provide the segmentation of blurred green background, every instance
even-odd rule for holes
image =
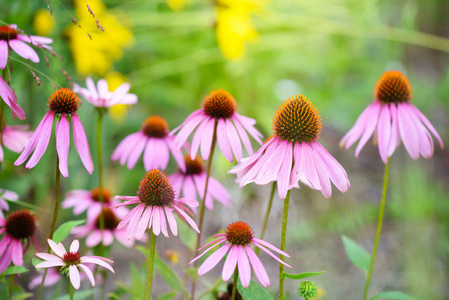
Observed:
[[[139,101],[135,107],[115,109],[104,123],[105,158],[110,157],[113,150],[124,137],[139,129],[143,120],[150,115],[161,115],[175,129],[188,114],[200,107],[202,98],[213,89],[227,89],[237,100],[239,113],[257,120],[257,127],[267,138],[271,133],[271,119],[281,102],[295,94],[304,94],[315,104],[324,121],[320,141],[348,172],[352,187],[345,195],[334,189],[332,199],[326,199],[318,192],[304,188],[293,192],[289,220],[287,251],[292,257],[289,262],[294,268],[293,273],[327,270],[325,274],[314,278],[325,294],[319,299],[360,299],[365,277],[346,257],[340,236],[347,235],[371,252],[374,241],[384,166],[374,145],[366,145],[358,159],[354,159],[354,147],[347,151],[338,148],[338,142],[351,127],[364,108],[371,103],[374,85],[383,72],[394,69],[405,72],[413,87],[413,104],[430,119],[445,143],[449,144],[448,116],[449,82],[449,2],[442,0],[423,1],[387,0],[342,0],[240,1],[154,0],[64,1],[0,0],[0,22],[16,24],[28,34],[47,35],[54,39],[53,48],[64,60],[39,50],[40,64],[30,65],[13,53],[12,84],[27,115],[26,121],[7,119],[7,124],[29,124],[33,131],[47,110],[45,103],[55,87],[69,86],[68,74],[73,82],[85,87],[85,76],[91,76],[96,80],[105,76],[113,87],[123,80],[131,82],[131,92],[138,95]],[[400,290],[421,299],[449,299],[449,223],[449,151],[436,148],[433,159],[413,161],[401,145],[393,155],[384,226],[374,270],[370,295],[386,290]],[[270,187],[250,185],[241,190],[227,172],[233,164],[217,154],[212,175],[225,184],[234,199],[230,210],[216,204],[216,210],[206,214],[204,237],[212,235],[233,221],[245,220],[259,233]],[[51,147],[33,170],[12,166],[18,154],[6,150],[0,186],[18,192],[22,200],[39,204],[45,210],[35,214],[45,228],[53,205],[52,195],[55,149]],[[114,194],[134,195],[145,171],[140,161],[132,171],[106,159],[106,185]],[[70,178],[62,180],[63,192],[73,189],[89,189],[97,186],[97,175],[88,176],[75,152],[72,148],[69,160]],[[85,102],[78,111],[90,142],[91,151],[95,161],[95,110]],[[266,240],[279,245],[282,202],[277,199],[274,203]],[[113,280],[129,281],[125,247],[118,246],[115,259],[123,269]],[[176,237],[157,244],[161,255],[168,248],[183,250]],[[277,264],[263,256],[273,274],[277,274]],[[287,290],[294,296],[297,282],[287,281]],[[67,209],[58,220],[74,218]],[[218,269],[207,275],[212,282],[219,273]],[[40,87],[33,78],[30,68],[40,77]],[[272,275],[272,291],[277,288],[277,276]],[[40,229],[42,246],[47,230]],[[172,163],[167,170],[168,175],[177,169]],[[163,284],[158,287],[162,293],[168,289]],[[49,67],[45,62],[44,55],[48,57]],[[87,4],[95,15],[90,15]]]

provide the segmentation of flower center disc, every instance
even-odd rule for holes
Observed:
[[[100,202],[100,191],[99,187],[98,187],[91,189],[91,197],[94,201],[99,202]],[[112,196],[110,192],[106,189],[103,188],[103,194],[102,192],[103,199],[103,203],[110,203],[111,197]]]
[[[374,91],[374,98],[384,103],[400,103],[408,101],[412,99],[412,89],[409,81],[405,75],[398,71],[386,71],[380,78],[376,84]]]
[[[109,230],[115,230],[120,221],[118,219],[114,212],[110,209],[109,208],[105,208],[104,210],[103,208],[104,225],[104,229]],[[99,214],[95,221],[95,227],[98,229],[100,229],[100,216]]]
[[[170,182],[169,178],[161,171],[156,169],[148,171],[141,181],[138,192],[138,196],[140,199],[140,201],[148,205],[166,206],[170,207],[174,203],[175,194]]]
[[[206,96],[203,102],[203,108],[206,115],[219,119],[220,118],[226,119],[232,116],[236,109],[236,104],[235,100],[231,94],[224,90],[220,89],[213,91]]]
[[[311,142],[318,138],[321,128],[321,122],[320,115],[311,101],[302,95],[295,95],[284,102],[277,110],[273,119],[272,129],[277,137],[292,142]]]
[[[5,227],[7,234],[16,239],[21,239],[30,238],[34,235],[36,228],[34,215],[28,210],[24,210],[22,211],[16,211],[8,215],[6,222]]]
[[[158,116],[152,116],[150,117],[149,117],[143,122],[142,127],[143,132],[149,137],[162,138],[164,138],[168,133],[169,127],[167,122],[162,118]]]
[[[191,175],[200,174],[204,171],[204,164],[202,160],[199,156],[196,156],[194,160],[192,160],[190,155],[185,155],[184,158],[185,160],[186,170],[185,174],[187,175]]]
[[[240,222],[235,222],[231,224],[227,227],[225,232],[226,234],[227,241],[234,245],[245,245],[250,244],[254,235],[254,231],[253,230],[247,223],[239,221]]]
[[[18,34],[17,30],[13,29],[6,25],[2,25],[1,27],[0,25],[0,40],[4,40],[8,41],[11,40],[16,39]]]
[[[64,254],[63,259],[64,262],[69,265],[76,265],[82,262],[80,262],[81,255],[77,252],[66,252],[68,253]]]
[[[48,100],[48,104],[51,110],[52,111],[59,114],[63,114],[62,113],[70,115],[75,112],[76,112],[79,106],[80,102],[78,97],[71,89],[67,88],[61,88],[53,93]]]

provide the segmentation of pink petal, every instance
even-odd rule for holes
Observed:
[[[94,82],[91,77],[87,77],[86,80],[86,84],[87,88],[93,99],[98,99],[99,96],[98,95],[96,87]]]
[[[173,206],[173,207],[188,223],[193,229],[199,233],[199,230],[196,224],[192,219],[190,216],[189,216],[181,209],[176,205]]]
[[[82,257],[81,259],[81,263],[93,263],[104,267],[111,271],[113,273],[115,273],[112,267],[106,262],[97,258],[93,257]]]
[[[133,150],[134,149],[134,145],[142,138],[142,133],[143,132],[139,131],[129,135],[122,140],[114,151],[111,157],[111,159],[115,161],[120,159],[120,165],[124,165],[129,156]]]
[[[143,156],[144,166],[146,171],[159,168],[157,167],[159,160],[158,162],[157,147],[157,140],[159,139],[153,138],[149,138],[147,143],[145,149]]]
[[[399,103],[397,109],[398,117],[399,131],[402,140],[407,151],[414,160],[419,159],[419,143],[417,130],[410,117],[406,105]]]
[[[122,221],[118,224],[117,229],[118,230],[120,230],[126,226],[131,220],[137,211],[141,209],[140,206],[142,205],[139,205],[135,207],[121,220]]]
[[[313,162],[313,150],[309,144],[305,142],[301,143],[301,161],[302,171],[310,184],[313,188],[317,190],[321,190],[322,188],[320,184],[320,182],[318,174]]]
[[[35,134],[39,135],[35,138],[37,138],[35,149],[33,154],[26,165],[26,168],[31,168],[35,166],[43,155],[44,154],[49,142],[51,134],[54,115],[54,113],[47,114],[41,122],[42,126],[38,132],[39,127],[37,128],[30,141],[30,145]],[[16,162],[17,164],[20,159],[23,156],[21,155]],[[26,152],[27,150],[26,148],[22,154]]]
[[[196,251],[198,251],[202,250],[205,247],[214,243],[217,243],[211,246],[207,249],[200,255],[194,258],[189,264],[191,264],[200,258],[214,248],[219,245],[226,241],[226,238],[222,239],[218,239],[213,241],[214,242],[209,243],[204,246],[203,246]]]
[[[153,208],[153,212],[152,217],[153,225],[152,223],[153,233],[158,237],[161,231],[161,220],[159,212],[159,208],[161,207],[155,206]]]
[[[409,105],[411,110],[412,110],[418,115],[420,119],[433,135],[434,135],[438,142],[442,150],[444,148],[444,144],[436,130],[427,118],[421,113],[422,112],[411,104],[409,102],[408,105]]]
[[[144,234],[146,229],[148,228],[150,218],[152,214],[152,206],[148,205],[142,215],[137,226],[136,234],[135,235],[136,239],[140,240]]]
[[[370,105],[371,109],[368,116],[367,117],[366,123],[366,127],[363,134],[360,139],[359,143],[356,149],[355,155],[357,158],[361,150],[368,140],[372,135],[376,127],[378,120],[379,113],[382,105],[379,101],[375,101],[374,103]]]
[[[23,42],[17,39],[15,39],[9,41],[9,45],[15,52],[21,56],[26,59],[28,59],[35,63],[39,63],[39,57],[35,51],[30,46]]]
[[[53,240],[49,239],[47,239],[47,241],[49,245],[55,254],[62,258],[66,252],[61,249]]]
[[[238,248],[239,253],[238,256],[238,268],[240,280],[242,284],[245,288],[249,286],[251,279],[251,270],[248,258],[243,246],[239,245]]]
[[[6,66],[8,58],[8,45],[6,41],[4,40],[0,40],[0,69],[2,69],[3,70]]]
[[[92,286],[95,286],[95,280],[93,275],[90,269],[86,266],[82,264],[77,265],[82,269],[87,276],[89,280],[90,281]]]
[[[260,159],[248,170],[246,174],[242,176],[239,184],[240,188],[249,183],[255,181],[259,174],[261,169],[265,164],[275,153],[276,149],[281,142],[278,138],[274,138],[268,142],[269,146],[264,153],[259,153],[259,151],[252,155],[249,160],[245,162],[245,164],[249,163],[253,157],[260,156]]]
[[[65,264],[64,262],[60,261],[47,261],[40,263],[35,266],[35,267],[39,269],[40,268],[47,268],[59,266],[64,266]]]
[[[251,136],[260,144],[262,145],[263,143],[261,139],[262,135],[261,133],[256,130],[253,125],[257,122],[255,120],[244,116],[237,113],[233,113],[235,114],[230,118],[235,119],[237,119]]]
[[[220,262],[229,249],[231,245],[230,243],[224,245],[206,259],[203,264],[202,264],[198,270],[198,275],[202,275],[208,272]]]
[[[183,193],[183,196],[188,199],[196,199],[196,191],[195,184],[194,184],[192,176],[189,175],[185,176],[185,177],[182,189]],[[204,188],[201,193],[200,195],[204,192]],[[200,190],[197,191],[200,192]]]
[[[242,142],[248,154],[252,156],[253,152],[252,146],[250,140],[246,132],[239,121],[235,118],[233,118],[234,124],[236,128]]]
[[[57,256],[51,254],[43,253],[36,253],[36,256],[44,260],[50,261],[61,262],[62,262],[61,258]]]
[[[221,151],[227,160],[231,162],[233,161],[233,155],[230,143],[227,136],[226,127],[225,121],[223,119],[219,119],[218,121],[217,132],[217,139],[219,147]]]
[[[287,152],[288,142],[286,141],[279,141],[277,147],[263,166],[258,173],[255,182],[256,184],[263,185],[268,183],[277,179],[280,168]],[[268,150],[267,152],[265,155],[268,155]]]
[[[170,228],[171,231],[174,236],[177,236],[177,225],[176,221],[172,212],[168,207],[164,207],[165,213],[167,217],[167,218]]]
[[[102,239],[101,235],[101,231],[94,230],[87,238],[85,242],[86,244],[86,246],[91,247],[91,248],[96,246],[100,243]]]
[[[79,241],[77,240],[73,240],[73,242],[71,244],[70,248],[70,252],[78,252],[79,248]]]
[[[161,231],[164,235],[166,237],[168,237],[167,224],[167,223],[164,212],[162,207],[158,207],[160,208],[158,209],[160,217]]]
[[[76,112],[72,116],[73,132],[75,147],[80,156],[82,162],[89,174],[92,174],[94,168],[89,148],[86,136],[81,122]]]
[[[380,154],[382,161],[386,164],[388,160],[388,149],[391,132],[391,120],[389,104],[387,104],[382,107],[380,114],[379,119],[377,126],[378,146]],[[395,104],[390,105],[395,107]]]
[[[70,267],[69,265],[69,275],[70,281],[75,289],[79,289],[80,285],[80,276],[79,271],[75,265],[71,265]]]
[[[289,184],[288,189],[291,189],[298,182],[300,175],[302,171],[301,158],[301,144],[295,142],[294,147],[293,153],[294,159],[294,163],[290,176]]]
[[[198,124],[207,117],[200,109],[201,113],[189,120],[184,122],[181,128],[181,129],[177,135],[174,144],[175,148],[181,148],[187,140],[189,136]],[[176,130],[172,131],[173,132]]]
[[[225,122],[226,126],[226,130],[229,142],[235,157],[238,163],[242,158],[242,148],[240,139],[235,127],[229,119],[228,118]]]
[[[329,178],[329,175],[326,168],[324,163],[318,153],[316,153],[311,147],[312,151],[310,154],[311,154],[314,159],[313,158],[313,163],[317,172],[319,178],[321,189],[322,194],[327,198],[331,198],[332,190]]]
[[[135,165],[139,159],[141,155],[144,150],[148,140],[148,137],[147,137],[142,134],[142,138],[138,140],[130,154],[128,160],[127,167],[128,169],[132,169]]]
[[[222,278],[224,282],[228,281],[231,277],[235,270],[237,265],[238,257],[241,255],[239,249],[237,245],[232,245],[229,252],[224,264],[222,274]]]
[[[277,261],[282,264],[283,264],[288,267],[292,268],[291,266],[285,263],[285,262],[281,260],[276,256],[264,247],[259,244],[260,243],[254,242],[253,243],[253,244],[265,252]]]
[[[391,105],[390,108],[390,114],[392,121],[391,131],[390,135],[390,139],[388,145],[388,151],[387,153],[388,157],[392,157],[391,156],[399,144],[400,140],[398,122],[397,112],[397,108],[396,105]]]
[[[349,149],[361,136],[365,130],[368,122],[371,118],[374,105],[377,102],[374,102],[368,106],[360,115],[357,119],[354,125],[350,130],[341,140],[339,146],[341,147],[345,146],[345,149]]]
[[[257,243],[262,245],[282,255],[286,257],[290,257],[290,255],[276,247],[269,243],[263,240],[257,238],[253,238],[253,241],[257,242]]]
[[[14,265],[18,266],[22,266],[23,264],[23,251],[21,242],[18,240],[13,239],[12,243],[10,244],[12,256],[12,260]]]
[[[202,140],[202,135],[204,130],[207,126],[209,120],[208,119],[204,119],[198,126],[192,140],[191,150],[190,151],[191,159],[194,160],[196,156],[200,146],[200,144]]]
[[[230,195],[224,186],[214,178],[210,176],[209,180],[209,184],[210,188],[208,192],[216,199],[220,202],[226,206],[229,206],[231,202],[231,197]]]
[[[139,204],[131,213],[133,213],[133,215],[129,222],[129,224],[127,228],[127,236],[130,238],[135,236],[139,220],[140,220],[142,214],[145,207],[145,205],[143,204]]]
[[[61,173],[64,177],[68,177],[68,171],[67,162],[69,150],[70,140],[70,130],[69,123],[66,118],[65,114],[62,113],[61,120],[57,122],[56,127],[56,147],[59,159],[59,168]]]
[[[270,281],[267,273],[263,265],[258,257],[255,253],[251,248],[250,246],[246,245],[245,244],[245,248],[252,266],[254,270],[256,276],[260,282],[261,282],[262,286],[267,287],[270,285]]]
[[[201,155],[203,159],[203,160],[207,160],[209,156],[211,148],[215,123],[215,119],[210,117],[204,127],[202,135],[201,144]]]
[[[290,180],[290,175],[292,168],[293,152],[293,147],[292,143],[288,142],[286,145],[285,150],[285,157],[282,161],[282,163],[277,177],[278,191],[280,199],[285,199],[286,197],[289,186]]]

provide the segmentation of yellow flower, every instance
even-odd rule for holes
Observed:
[[[256,41],[258,34],[251,20],[250,14],[256,12],[261,9],[265,1],[261,0],[217,0],[217,19],[216,34],[218,43],[223,54],[228,60],[236,60],[242,57],[244,53],[246,43]]]
[[[77,72],[81,75],[88,75],[92,74],[105,75],[112,67],[112,63],[123,56],[123,48],[133,46],[134,38],[129,29],[124,25],[126,18],[116,16],[109,12],[100,0],[89,0],[88,4],[85,0],[75,0],[76,19],[81,28],[73,24],[67,28],[66,33],[70,39],[70,46],[74,60]],[[91,11],[95,14],[94,18],[85,3],[89,5]],[[104,29],[104,31],[97,27],[97,22]]]
[[[316,298],[320,298],[322,296],[326,295],[326,290],[322,288],[318,287],[318,292],[317,296],[319,296]]]
[[[184,8],[186,4],[186,0],[167,0],[167,3],[171,10],[172,9],[174,11],[179,11],[183,9]]]
[[[113,71],[106,74],[105,79],[107,81],[108,85],[110,91],[114,91],[117,87],[126,82],[129,82],[128,78],[124,75],[118,72]],[[118,104],[111,107],[110,106],[109,112],[113,120],[117,122],[121,122],[126,119],[128,109],[128,105],[120,104]]]
[[[37,35],[42,36],[48,36],[51,31],[53,30],[54,26],[54,20],[51,15],[49,11],[46,9],[41,9],[36,12],[36,13],[34,17],[33,26],[33,28]]]

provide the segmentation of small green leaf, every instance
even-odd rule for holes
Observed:
[[[383,299],[402,300],[417,300],[417,299],[413,297],[399,291],[385,291],[387,292],[382,292],[370,298],[370,300],[379,299]]]
[[[158,300],[169,300],[173,299],[177,294],[179,292],[175,290],[161,295],[158,297]]]
[[[1,274],[4,275],[8,275],[19,274],[24,273],[28,271],[28,269],[22,266],[10,266]]]
[[[158,255],[155,255],[154,265],[156,270],[158,270],[161,275],[168,285],[174,290],[181,291],[185,292],[185,288],[181,280],[177,274],[173,271],[171,267],[166,264]]]
[[[240,281],[238,279],[237,288],[243,299],[260,300],[273,300],[272,294],[271,296],[268,292],[268,291],[263,288],[253,281],[251,279],[249,286],[246,288],[243,287]]]
[[[282,276],[282,280],[285,280],[285,278],[289,278],[295,280],[297,280],[302,279],[319,275],[324,273],[326,271],[323,271],[319,272],[308,272],[296,274],[289,274],[284,272]]]
[[[35,268],[36,266],[36,265],[44,261],[37,258],[32,258],[32,264]],[[37,271],[40,271],[41,268],[36,268]]]
[[[29,292],[23,292],[16,294],[15,292],[13,298],[13,299],[18,300],[22,300],[30,298],[34,296],[34,294]]]
[[[353,264],[365,272],[368,272],[371,258],[369,253],[363,248],[356,243],[356,242],[349,238],[345,236],[342,236],[342,240],[347,255]]]
[[[82,220],[75,220],[73,221],[69,221],[64,223],[58,227],[58,229],[54,232],[53,237],[53,241],[56,243],[62,242],[70,233],[73,228],[84,223],[86,221]]]

